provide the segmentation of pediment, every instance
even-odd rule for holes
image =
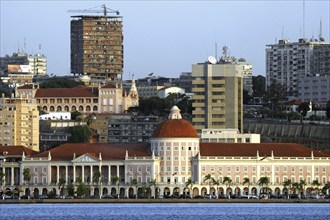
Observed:
[[[85,155],[82,155],[79,157],[73,160],[72,162],[79,163],[84,163],[88,162],[86,163],[95,162],[99,162],[99,160],[92,156],[88,154],[83,154]]]

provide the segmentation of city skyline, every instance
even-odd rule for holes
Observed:
[[[206,61],[209,55],[221,57],[221,48],[225,45],[230,47],[230,55],[239,58],[243,57],[253,65],[253,75],[265,75],[265,46],[281,39],[288,39],[294,42],[303,37],[318,39],[320,32],[320,23],[322,19],[322,36],[329,42],[330,1],[251,1],[109,1],[23,1],[4,1],[0,2],[1,16],[1,27],[0,50],[1,56],[10,55],[19,49],[31,54],[38,53],[41,44],[41,52],[47,56],[47,69],[48,75],[70,75],[70,23],[72,15],[81,15],[81,13],[67,13],[70,9],[81,10],[93,8],[102,11],[101,5],[104,4],[111,9],[118,10],[123,17],[124,49],[124,70],[123,79],[130,79],[134,73],[135,78],[147,77],[149,73],[160,76],[177,77],[183,72],[192,72],[192,64]]]

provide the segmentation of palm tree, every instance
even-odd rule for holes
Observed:
[[[217,186],[216,189],[216,198],[218,198],[218,189],[220,184],[221,184],[220,180],[215,180],[213,177],[212,179],[212,183]]]
[[[322,190],[324,193],[325,194],[329,194],[329,192],[326,192],[330,190],[330,181],[328,181],[324,184],[324,188],[323,186]]]
[[[258,181],[258,185],[261,186],[261,190],[259,191],[263,191],[264,186],[266,186],[267,187],[269,183],[269,178],[265,176],[264,177],[260,177],[260,179]],[[260,192],[259,193],[260,195]]]
[[[30,192],[30,187],[29,185],[31,177],[30,170],[29,168],[24,168],[23,173],[23,180],[28,184],[29,192],[28,199],[30,198],[31,190]]]
[[[185,182],[185,186],[189,188],[189,192],[192,199],[192,188],[194,183],[190,178],[186,181],[188,182]]]
[[[153,186],[154,188],[154,199],[156,196],[156,192],[155,194],[156,186],[156,179],[152,179],[154,180],[150,180],[149,185],[149,187]]]
[[[304,189],[303,190],[303,195],[305,195],[305,187],[307,184],[306,180],[300,180],[299,185],[300,183],[300,188]]]
[[[135,188],[136,194],[135,195],[136,200],[137,198],[137,191],[138,183],[137,179],[132,179],[131,182],[131,186],[134,186]]]
[[[315,180],[313,180],[311,184],[312,186],[316,186],[315,189],[317,189],[318,192],[319,188],[320,184],[321,185],[317,179]],[[319,195],[319,192],[318,193]]]
[[[117,176],[113,176],[111,179],[112,186],[113,185],[117,185],[118,192],[117,193],[119,199],[119,193],[120,195],[119,188],[119,177]]]
[[[247,177],[246,176],[243,180],[242,185],[244,186],[246,183],[248,186],[248,195],[250,193],[250,189],[249,188],[251,183],[249,178]]]
[[[289,194],[290,196],[292,182],[291,179],[287,179],[283,182],[283,186],[286,187],[288,187],[289,191],[288,194],[288,199],[290,198]]]
[[[224,177],[223,180],[223,182],[221,183],[226,184],[226,188],[228,185],[229,189],[232,182],[231,178],[229,177]],[[230,198],[230,194],[228,194],[228,198]]]
[[[101,191],[102,191],[101,181],[100,176],[101,178],[101,173],[98,171],[93,174],[93,178],[92,178],[94,183],[100,184],[99,185],[99,198],[101,198],[101,193],[102,195]]]
[[[293,184],[292,182],[292,188],[295,190],[293,191],[298,191],[299,192],[301,188],[299,183],[298,182],[294,182]]]
[[[4,178],[6,174],[1,171],[0,172],[0,182],[2,187],[3,197],[4,200],[4,193],[5,195],[4,190],[4,185],[6,185],[2,183],[6,183],[5,182]]]
[[[204,182],[208,181],[209,183],[209,193],[211,197],[210,189],[211,187],[212,178],[211,174],[207,174],[204,178],[203,182],[204,180]]]
[[[64,187],[66,182],[64,178],[60,178],[58,184],[58,188],[60,193],[61,193],[61,189]]]

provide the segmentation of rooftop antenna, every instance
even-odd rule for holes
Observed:
[[[217,54],[217,42],[215,42],[215,58],[218,59]]]
[[[24,48],[23,53],[26,53],[26,38],[24,36],[24,46],[23,50]]]
[[[284,40],[284,25],[282,25],[282,29],[281,36],[282,40]]]
[[[323,37],[322,36],[322,17],[320,20],[320,26],[319,39],[320,41]]]
[[[18,40],[18,53],[20,53],[20,44]]]
[[[305,38],[305,0],[303,0],[303,38]]]

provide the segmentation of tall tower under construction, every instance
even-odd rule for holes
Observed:
[[[122,20],[122,16],[114,15],[116,16],[109,16],[105,13],[101,16],[89,16],[81,15],[71,16],[71,73],[80,75],[85,74],[89,75],[91,78],[108,81],[118,81],[122,79],[123,69],[123,43]],[[84,10],[80,12],[89,12]]]

